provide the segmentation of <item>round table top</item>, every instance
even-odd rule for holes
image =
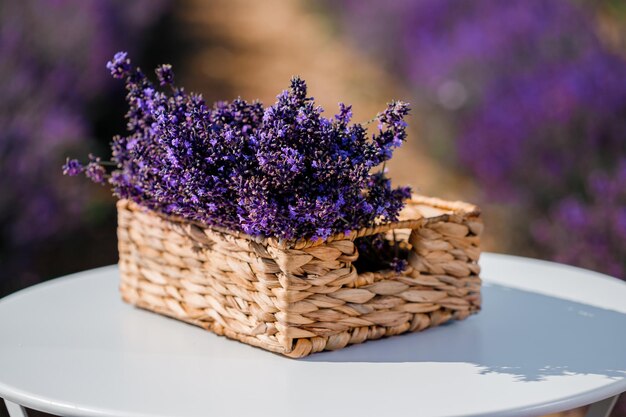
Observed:
[[[88,271],[37,285],[0,300],[0,397],[40,410],[68,416],[297,416],[342,415],[374,416],[389,415],[448,416],[529,416],[565,410],[604,399],[626,390],[626,283],[603,275],[563,265],[503,255],[485,254],[481,259],[484,282],[484,309],[478,315],[421,332],[355,345],[339,351],[319,353],[300,360],[290,359],[211,334],[201,329],[123,304],[118,294],[118,269],[114,266]]]

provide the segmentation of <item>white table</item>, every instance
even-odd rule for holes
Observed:
[[[195,327],[122,304],[117,293],[118,270],[114,265],[46,282],[0,300],[0,397],[5,398],[12,416],[25,416],[23,406],[65,416],[203,416],[360,416],[531,416],[561,411],[592,403],[590,415],[603,416],[610,410],[615,396],[626,390],[626,284],[604,275],[552,263],[488,253],[482,257],[484,282],[484,310],[476,316],[426,331],[358,345],[334,352],[319,353],[301,360],[289,359],[213,335]]]

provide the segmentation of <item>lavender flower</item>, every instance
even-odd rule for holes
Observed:
[[[251,103],[238,99],[230,103],[221,102],[209,108],[200,95],[189,93],[172,85],[174,75],[169,64],[156,69],[160,84],[172,87],[169,94],[159,91],[139,69],[131,69],[126,53],[118,53],[107,66],[115,78],[124,77],[128,92],[127,135],[113,138],[113,164],[117,167],[108,178],[117,197],[131,199],[154,210],[255,235],[272,236],[284,239],[301,238],[324,239],[334,233],[355,229],[381,222],[394,221],[410,193],[407,187],[393,188],[383,169],[376,171],[406,139],[405,117],[409,111],[408,104],[393,101],[378,117],[378,131],[368,139],[366,129],[361,124],[351,124],[351,107],[343,105],[333,119],[323,118],[322,111],[307,94],[306,82],[296,76],[292,79],[290,89],[278,95],[276,104],[264,109],[259,102]],[[97,182],[102,182],[106,175],[99,159],[87,165],[86,174]]]
[[[89,163],[84,170],[86,176],[94,182],[102,185],[106,184],[108,176],[105,168],[101,164],[100,158],[96,158],[96,159]]]
[[[155,70],[161,86],[172,85],[174,80],[174,75],[172,70],[172,66],[168,64],[164,64],[159,67]]]
[[[66,175],[71,176],[75,176],[80,174],[84,171],[84,167],[80,163],[79,161],[75,159],[71,159],[67,158],[67,162],[63,165],[63,174]]]
[[[407,268],[408,264],[406,260],[400,258],[394,257],[391,263],[391,266],[394,271],[399,273],[403,271]]]
[[[119,52],[114,55],[113,60],[108,62],[106,66],[110,71],[112,76],[117,79],[122,79],[126,77],[129,73],[131,69],[130,60],[127,56],[127,52]]]

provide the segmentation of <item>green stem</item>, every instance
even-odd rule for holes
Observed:
[[[106,166],[113,166],[117,167],[118,166],[117,163],[110,161],[101,161],[97,162],[101,165]]]

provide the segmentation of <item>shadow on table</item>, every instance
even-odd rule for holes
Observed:
[[[461,362],[476,364],[481,368],[481,373],[501,373],[514,375],[518,381],[537,381],[553,375],[576,374],[599,374],[614,378],[626,377],[624,366],[626,351],[626,314],[594,307],[553,297],[497,285],[485,285],[483,291],[484,308],[482,312],[462,322],[454,322],[419,333],[413,333],[350,347],[339,351],[318,353],[302,360],[316,362]]]

